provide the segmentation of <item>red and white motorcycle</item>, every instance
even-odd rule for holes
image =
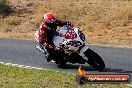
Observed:
[[[61,52],[55,52],[55,58],[53,59],[56,63],[58,67],[63,67],[65,66],[67,62],[69,62],[73,64],[77,63],[82,64],[83,64],[87,63],[95,69],[98,70],[103,70],[105,67],[104,61],[102,59],[99,55],[92,50],[86,45],[85,44],[85,36],[82,32],[79,27],[74,27],[74,28],[67,25],[65,25],[58,31],[59,35],[54,36],[53,41],[54,45],[57,47],[62,47],[63,45],[63,48]],[[46,49],[45,48],[44,46],[44,54],[47,55],[48,53]],[[36,35],[37,37],[37,32]],[[37,41],[37,38],[36,39]]]

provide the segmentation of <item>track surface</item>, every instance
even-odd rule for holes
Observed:
[[[46,69],[50,69],[59,71],[66,72],[74,74],[76,73],[79,66],[78,64],[74,65],[68,64],[66,69],[62,69],[58,68],[55,64],[46,62],[46,61],[43,54],[36,50],[35,46],[36,42],[34,41],[21,40],[11,39],[2,39],[1,37],[0,42],[0,62],[10,63],[22,65],[37,67]],[[90,48],[99,54],[103,59],[106,65],[106,67],[104,71],[102,72],[94,71],[90,66],[86,64],[84,67],[87,72],[90,73],[117,73],[115,74],[125,73],[125,74],[127,73],[131,75],[132,77],[132,49],[124,48],[114,48],[110,47],[96,46],[89,46],[89,48]]]

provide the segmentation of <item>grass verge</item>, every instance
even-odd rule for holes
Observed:
[[[78,87],[85,88],[107,88],[105,87],[110,88],[132,88],[122,84],[92,84],[78,85],[75,78],[75,75],[68,74],[59,72],[57,72],[49,70],[43,70],[27,69],[21,68],[9,66],[4,65],[0,64],[0,88],[80,88]]]

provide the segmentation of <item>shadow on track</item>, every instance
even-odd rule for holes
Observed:
[[[62,69],[77,69],[81,66],[82,66],[83,69],[85,69],[85,71],[94,71],[94,69],[92,67],[83,65],[77,65],[70,64],[66,64],[65,68]]]
[[[65,68],[62,69],[78,69],[80,67],[78,66],[82,66],[82,68],[86,71],[98,71],[94,69],[90,66],[80,65],[77,65],[67,64]],[[106,68],[102,71],[99,72],[108,72],[121,73],[132,73],[132,71],[128,71],[121,69],[114,69],[110,68]]]

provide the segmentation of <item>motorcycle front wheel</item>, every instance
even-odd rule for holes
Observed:
[[[96,53],[92,50],[91,49],[87,49],[84,53],[85,55],[88,59],[86,62],[92,67],[96,70],[102,71],[105,67],[105,64],[101,57]]]

